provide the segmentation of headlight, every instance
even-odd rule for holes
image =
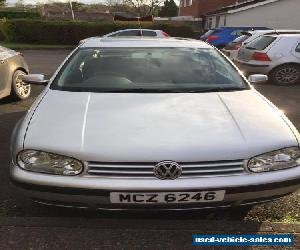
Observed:
[[[278,170],[283,169],[294,167],[300,165],[300,148],[298,147],[289,147],[291,148],[287,148],[260,155],[253,158],[249,160],[248,165],[248,169],[251,171],[256,173],[263,172]]]
[[[77,175],[81,173],[83,169],[83,163],[75,159],[68,157],[51,153],[41,151],[31,150],[24,150],[19,153],[17,157],[17,161],[19,166],[24,169],[30,171],[51,174],[72,176]]]

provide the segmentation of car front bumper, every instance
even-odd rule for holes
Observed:
[[[234,176],[218,177],[195,178],[171,180],[147,179],[127,179],[91,177],[86,175],[73,177],[57,176],[36,173],[25,171],[16,166],[12,166],[11,171],[11,178],[13,182],[23,193],[39,203],[58,206],[112,210],[133,209],[137,210],[141,209],[176,210],[199,209],[236,206],[241,205],[247,205],[260,203],[275,199],[297,191],[300,187],[300,166],[289,169],[279,171],[257,174],[247,174]],[[141,204],[112,204],[110,201],[110,192],[144,193],[151,192],[187,192],[210,191],[215,191],[218,190],[226,190],[224,201],[219,202],[170,204],[153,204],[149,205]]]

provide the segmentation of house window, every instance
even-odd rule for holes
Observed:
[[[192,6],[192,0],[186,0],[186,6]]]
[[[216,16],[216,27],[219,27],[220,25],[220,16]]]
[[[209,29],[212,28],[213,18],[211,17],[209,17],[208,22],[208,27]]]
[[[184,4],[185,0],[180,0],[180,7],[184,7]]]

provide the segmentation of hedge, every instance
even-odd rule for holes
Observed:
[[[1,22],[0,28],[5,38],[6,42],[39,44],[51,44],[74,45],[84,38],[95,36],[99,36],[122,29],[135,28],[140,26],[136,23],[124,23],[102,22],[84,22],[58,21],[26,20],[22,19],[16,20],[10,20],[5,19]],[[172,36],[193,38],[194,34],[192,28],[181,24],[161,23],[144,23],[141,27],[152,29],[161,29],[168,33]]]
[[[39,13],[37,12],[30,12],[12,11],[0,11],[0,20],[1,18],[16,19],[41,19],[41,17]]]
[[[5,37],[0,28],[0,41],[4,41],[5,39]]]

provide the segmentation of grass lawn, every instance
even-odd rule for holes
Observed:
[[[14,49],[49,49],[72,49],[76,47],[72,45],[50,45],[32,44],[28,44],[14,43],[10,43],[0,42],[0,45],[7,48]]]

